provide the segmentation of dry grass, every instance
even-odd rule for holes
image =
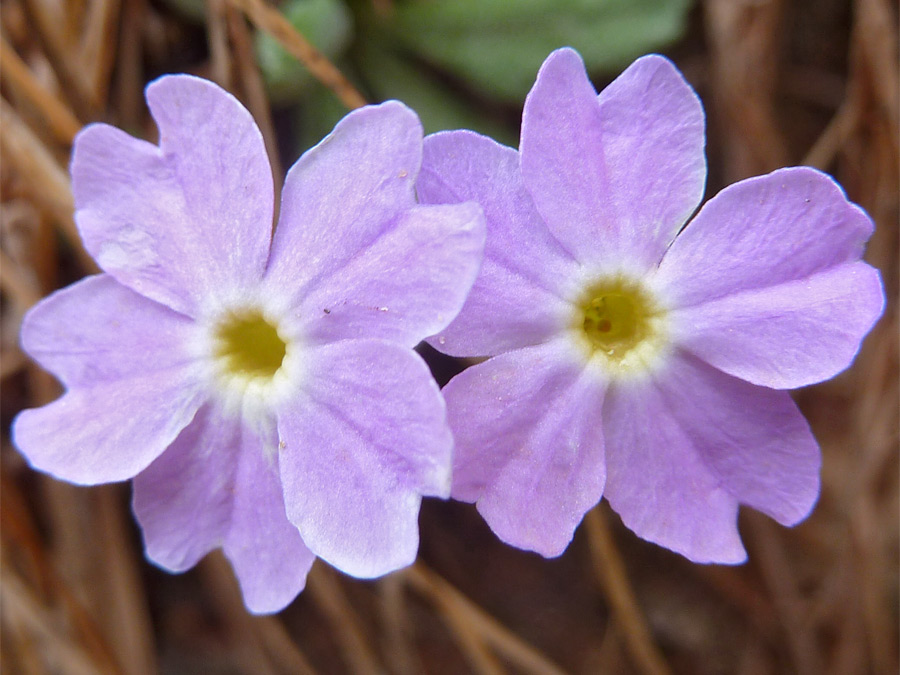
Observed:
[[[123,485],[79,489],[31,472],[9,443],[8,424],[17,410],[47,402],[59,394],[55,381],[30,364],[16,345],[22,313],[44,294],[94,270],[74,230],[66,164],[73,135],[82,124],[99,118],[152,137],[141,94],[148,74],[187,67],[232,89],[249,105],[272,152],[277,138],[249,39],[254,26],[274,33],[351,107],[363,101],[351,84],[259,0],[208,0],[208,59],[175,66],[171,55],[198,37],[158,5],[147,0],[4,0],[2,7],[0,133],[2,345],[2,596],[0,666],[4,673],[423,673],[708,673],[893,674],[898,672],[898,318],[898,66],[896,5],[888,0],[824,0],[814,3],[773,0],[706,0],[695,10],[688,36],[670,52],[705,100],[710,117],[710,191],[746,176],[804,162],[831,172],[878,223],[867,258],[882,271],[890,301],[885,316],[866,341],[854,367],[833,381],[796,394],[824,450],[823,491],[812,518],[789,531],[750,511],[740,521],[751,562],[736,568],[696,566],[633,537],[603,505],[592,513],[565,555],[551,562],[500,545],[468,505],[429,502],[422,512],[421,564],[377,582],[355,582],[317,563],[306,591],[280,616],[260,618],[246,615],[228,565],[216,554],[185,575],[168,576],[145,563]]]

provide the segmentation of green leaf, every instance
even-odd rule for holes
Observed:
[[[352,38],[353,32],[352,14],[342,0],[291,0],[280,7],[286,18],[302,35],[332,60],[345,50]],[[284,101],[294,98],[307,89],[314,79],[304,65],[282,48],[276,40],[264,32],[257,32],[255,42],[258,62],[271,97],[274,101]]]
[[[296,139],[294,159],[307,150],[321,141],[348,112],[347,108],[343,105],[333,92],[317,81],[310,83],[298,105],[291,106],[292,131]]]
[[[426,134],[448,129],[467,128],[489,135],[501,142],[513,145],[517,144],[516,134],[499,122],[491,119],[471,107],[463,96],[432,78],[407,57],[395,52],[388,46],[375,39],[364,40],[357,55],[360,72],[378,100],[397,99],[414,109],[422,122]]]
[[[396,4],[396,11],[387,24],[398,42],[491,96],[519,102],[529,90],[539,67],[550,52],[561,46],[572,46],[580,52],[590,71],[618,69],[638,56],[674,40],[682,34],[690,0],[407,0]]]

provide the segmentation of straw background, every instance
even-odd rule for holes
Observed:
[[[87,121],[104,120],[153,139],[141,90],[153,75],[184,70],[215,79],[236,93],[256,116],[279,169],[297,157],[277,157],[278,136],[250,46],[252,30],[266,30],[282,40],[351,108],[364,97],[259,0],[208,0],[204,30],[188,29],[166,5],[150,0],[4,0],[0,13],[0,244],[2,446],[0,484],[0,671],[9,674],[117,674],[460,673],[617,673],[894,675],[898,672],[898,543],[900,536],[898,477],[898,6],[888,0],[702,0],[692,9],[687,35],[666,50],[703,98],[709,120],[710,196],[731,182],[787,165],[809,164],[830,172],[878,224],[866,258],[883,272],[888,307],[849,372],[795,394],[824,451],[821,501],[808,521],[790,530],[745,509],[740,526],[751,560],[740,567],[697,566],[633,536],[603,502],[583,523],[567,553],[551,562],[500,544],[469,505],[428,501],[422,510],[420,563],[379,581],[356,581],[316,563],[305,592],[279,616],[255,617],[246,614],[229,567],[218,553],[184,575],[171,576],[144,562],[140,536],[131,516],[129,485],[77,488],[32,472],[10,444],[9,423],[19,410],[48,402],[60,394],[57,382],[28,361],[17,346],[21,315],[42,296],[96,269],[78,242],[66,169],[73,134]],[[454,366],[432,356],[437,373]],[[388,12],[392,0],[371,1]]]

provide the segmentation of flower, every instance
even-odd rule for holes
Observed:
[[[456,442],[452,497],[475,504],[495,533],[507,543],[552,557],[564,551],[583,515],[605,496],[630,530],[698,562],[737,563],[747,558],[736,525],[739,504],[752,506],[788,526],[803,520],[818,498],[820,452],[807,424],[785,390],[828,379],[850,365],[862,339],[882,312],[883,293],[878,272],[859,260],[873,223],[828,176],[810,168],[788,168],[731,185],[713,198],[683,227],[700,202],[705,184],[704,119],[700,101],[668,60],[657,55],[640,58],[598,96],[576,51],[561,49],[548,56],[525,103],[519,152],[466,130],[428,136],[417,190],[423,203],[480,202],[488,220],[484,267],[460,315],[431,342],[449,355],[493,357],[460,373],[443,389]]]
[[[236,571],[247,606],[254,612],[278,611],[298,594],[316,555],[354,577],[374,577],[411,563],[418,547],[417,517],[422,496],[448,497],[452,443],[443,401],[425,363],[410,347],[444,327],[459,310],[477,273],[484,241],[484,219],[477,205],[418,206],[413,187],[421,163],[422,129],[414,112],[395,101],[349,113],[328,137],[301,157],[286,176],[278,226],[272,235],[273,181],[261,135],[249,114],[235,98],[208,81],[188,76],[166,76],[148,85],[146,97],[161,134],[158,147],[103,124],[90,125],[77,136],[71,167],[77,222],[86,247],[104,271],[49,296],[27,314],[20,334],[24,350],[64,382],[68,392],[48,406],[20,413],[14,424],[14,442],[34,467],[74,483],[93,484],[134,478],[134,507],[151,561],[174,572],[188,569],[209,551],[221,546]]]

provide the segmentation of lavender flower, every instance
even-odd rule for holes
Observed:
[[[474,503],[496,534],[510,544],[554,557],[565,549],[584,514],[604,496],[637,535],[701,562],[737,563],[747,558],[736,525],[739,504],[749,505],[790,526],[808,515],[819,494],[820,453],[810,429],[785,390],[828,379],[848,366],[884,306],[879,273],[859,260],[873,225],[828,176],[809,168],[789,168],[737,183],[711,199],[682,231],[701,199],[705,184],[704,117],[700,102],[670,62],[656,55],[639,59],[598,96],[577,53],[563,48],[547,58],[524,105],[520,153],[469,131],[446,132],[427,138],[418,191],[423,203],[480,202],[489,221],[485,263],[461,314],[432,344],[457,356],[493,356],[455,377],[444,390],[456,442],[452,497]]]
[[[101,123],[85,129],[76,140],[71,168],[77,220],[85,245],[105,271],[47,297],[25,317],[21,341],[28,353],[62,380],[68,391],[51,405],[21,413],[14,425],[14,441],[34,467],[74,483],[93,484],[134,478],[134,509],[143,530],[148,558],[172,571],[186,570],[213,548],[222,547],[236,570],[248,608],[259,613],[279,610],[296,596],[316,555],[354,577],[374,577],[411,563],[418,547],[417,517],[422,496],[449,496],[451,441],[443,400],[425,364],[410,348],[454,318],[476,276],[484,240],[484,219],[477,205],[417,206],[413,186],[421,163],[422,129],[414,112],[394,101],[350,113],[324,141],[301,157],[286,177],[278,227],[272,237],[273,181],[261,135],[249,114],[235,98],[206,80],[170,75],[147,86],[147,100],[161,132],[159,148]]]

